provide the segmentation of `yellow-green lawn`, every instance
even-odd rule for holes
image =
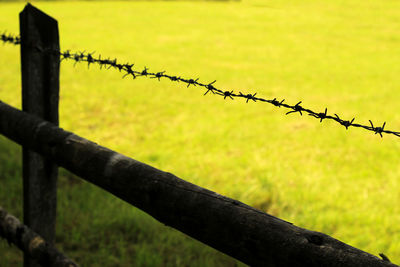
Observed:
[[[309,116],[296,114],[286,115],[287,110],[268,104],[223,99],[210,93],[203,97],[205,90],[166,80],[121,78],[123,74],[113,70],[101,70],[97,67],[63,61],[61,65],[60,125],[64,128],[112,149],[176,175],[189,181],[246,203],[305,228],[323,232],[349,244],[376,255],[382,251],[395,263],[400,263],[400,138],[385,135],[383,139],[371,132],[355,128],[347,129],[332,121],[319,121]],[[183,2],[179,1],[119,2],[32,2],[59,21],[61,50],[86,51],[132,63],[140,70],[147,66],[152,72],[165,71],[169,74],[211,82],[217,79],[216,87],[237,92],[256,93],[259,97],[285,99],[291,105],[303,100],[302,106],[321,112],[327,107],[329,113],[364,124],[370,119],[377,125],[387,124],[385,128],[400,131],[400,4],[399,0],[265,1],[248,0],[239,2]],[[120,200],[62,170],[60,177],[57,229],[57,246],[83,266],[235,266],[239,263],[161,224]],[[0,141],[0,205],[22,218],[21,148],[1,136]],[[0,45],[0,99],[19,108],[21,92],[19,46]],[[1,2],[0,7],[0,31],[19,33],[18,13],[23,9],[24,2],[10,3]],[[14,266],[23,260],[19,250],[0,240],[1,266]]]

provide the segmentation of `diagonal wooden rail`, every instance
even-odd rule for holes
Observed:
[[[251,266],[292,267],[320,267],[392,267],[396,265],[348,245],[322,233],[300,228],[290,223],[255,209],[240,202],[218,194],[185,181],[167,172],[162,171],[113,151],[62,129],[53,124],[30,114],[23,112],[0,101],[0,133],[17,143],[41,154],[70,171],[146,212],[159,221],[184,233]]]
[[[6,211],[5,209],[0,206],[0,236],[6,239],[10,244],[12,243],[19,247],[31,260],[30,263],[37,264],[38,266],[57,267],[78,267],[78,265],[58,250],[49,242],[44,239],[29,227],[23,224],[15,217]]]

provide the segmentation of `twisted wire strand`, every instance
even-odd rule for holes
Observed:
[[[386,122],[381,126],[374,126],[373,122],[369,120],[370,125],[366,125],[355,123],[355,118],[348,120],[343,120],[338,114],[329,115],[326,107],[324,112],[316,112],[302,106],[301,101],[294,105],[284,103],[285,99],[281,100],[274,99],[267,99],[256,96],[258,93],[249,93],[235,92],[232,90],[222,90],[214,86],[216,80],[209,83],[200,82],[198,78],[184,78],[180,76],[166,74],[166,71],[156,72],[150,72],[146,66],[142,71],[133,69],[134,64],[127,63],[123,64],[119,63],[117,59],[106,58],[102,58],[100,54],[96,57],[94,53],[78,52],[72,52],[68,50],[63,51],[43,49],[39,47],[35,47],[39,52],[56,54],[60,56],[60,61],[67,60],[72,60],[76,63],[81,62],[87,62],[89,68],[91,64],[96,64],[103,68],[111,69],[112,68],[124,73],[123,78],[130,76],[134,79],[141,77],[147,77],[151,79],[158,79],[165,78],[171,81],[184,83],[188,86],[197,86],[205,88],[204,96],[209,93],[223,97],[225,99],[244,98],[247,104],[249,101],[269,103],[277,107],[283,107],[290,110],[286,114],[298,113],[301,115],[306,114],[322,121],[326,119],[335,121],[346,128],[346,130],[350,127],[362,128],[373,132],[381,137],[383,133],[390,134],[400,137],[400,132],[384,129]],[[6,32],[0,35],[0,38],[3,43],[8,43],[16,45],[20,45],[21,41],[20,37],[12,34],[7,34]]]

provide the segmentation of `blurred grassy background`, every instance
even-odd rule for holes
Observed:
[[[161,80],[140,78],[133,81],[112,70],[87,69],[87,65],[63,62],[61,68],[61,92],[60,115],[61,127],[129,156],[174,174],[196,184],[237,199],[302,227],[322,232],[376,255],[382,251],[395,263],[400,262],[400,225],[399,138],[387,135],[382,139],[370,132],[352,128],[347,131],[338,124],[297,115],[285,116],[286,111],[267,104],[241,101],[226,101],[210,94],[203,96],[204,90]],[[345,119],[356,117],[356,122],[367,124],[370,118],[377,126],[386,121],[388,129],[400,130],[400,115],[397,111],[400,85],[400,2],[395,0],[381,1],[301,1],[285,0],[280,2],[248,0],[236,2],[32,2],[59,21],[62,49],[96,51],[104,56],[116,57],[122,62],[133,62],[139,70],[146,66],[153,72],[161,71],[207,82],[217,79],[217,88],[253,93],[266,98],[285,98],[290,105],[302,100],[305,108],[338,114]],[[83,266],[235,266],[239,263],[159,223],[140,211],[62,170],[60,179],[57,233],[57,246]],[[21,148],[1,136],[0,141],[0,204],[21,218]],[[19,47],[5,45],[0,47],[0,99],[20,108],[20,78]],[[19,33],[18,14],[23,8],[24,3],[0,3],[0,29]],[[0,245],[3,266],[13,266],[21,261],[21,253],[2,241]]]

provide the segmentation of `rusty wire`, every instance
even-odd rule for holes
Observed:
[[[373,122],[369,120],[370,125],[363,125],[354,122],[355,118],[348,120],[342,119],[339,115],[335,114],[332,116],[327,113],[327,108],[325,108],[324,112],[316,112],[302,106],[301,101],[294,105],[284,103],[285,99],[279,100],[276,98],[268,99],[257,97],[257,93],[237,93],[232,90],[222,90],[214,86],[216,80],[209,83],[204,83],[199,81],[199,78],[193,79],[184,78],[180,76],[166,74],[166,71],[156,72],[150,72],[146,66],[142,71],[133,69],[134,64],[126,63],[124,64],[118,63],[117,59],[103,58],[99,54],[96,58],[93,53],[79,52],[72,52],[69,50],[65,50],[64,52],[56,50],[45,50],[39,47],[34,47],[40,52],[52,53],[60,56],[60,61],[67,60],[71,60],[75,62],[75,64],[79,62],[87,62],[88,66],[97,64],[102,68],[104,67],[108,69],[112,68],[124,73],[123,78],[130,76],[134,79],[141,77],[147,77],[151,79],[158,79],[165,78],[171,81],[186,83],[187,87],[192,86],[197,86],[205,88],[204,96],[209,93],[220,96],[226,99],[234,100],[236,98],[241,98],[245,99],[247,104],[250,101],[257,102],[257,101],[271,104],[277,107],[283,107],[290,110],[285,114],[298,113],[301,115],[307,114],[322,121],[326,119],[335,121],[346,128],[346,130],[350,127],[362,128],[366,130],[371,131],[383,137],[382,133],[391,134],[400,137],[400,132],[393,131],[384,129],[386,122],[383,123],[382,126],[374,126]],[[21,44],[20,36],[4,33],[0,35],[1,41],[17,45]]]

